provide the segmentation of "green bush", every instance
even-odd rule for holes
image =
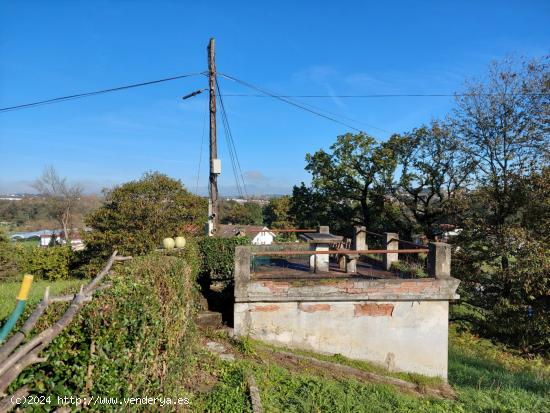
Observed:
[[[427,273],[424,269],[424,266],[420,263],[400,261],[392,262],[390,270],[398,272],[402,275],[413,278],[423,278],[427,277]]]
[[[0,279],[10,278],[16,276],[19,272],[20,258],[21,258],[15,245],[11,242],[3,231],[0,231]]]
[[[32,247],[9,241],[5,235],[0,234],[0,279],[14,278],[25,273],[29,273],[41,279],[53,281],[68,278],[70,264],[73,258],[73,254],[70,248],[65,246],[59,246],[44,248],[36,246]]]
[[[199,240],[198,245],[200,256],[200,272],[202,276],[206,276],[211,280],[225,280],[232,279],[234,275],[234,259],[235,247],[241,245],[250,245],[250,239],[246,237],[218,238],[212,237],[204,237]]]
[[[10,393],[25,384],[30,385],[33,394],[49,396],[56,401],[58,396],[85,395],[93,397],[186,397],[181,384],[191,363],[189,359],[193,312],[194,274],[189,264],[182,258],[153,253],[117,267],[108,280],[113,286],[99,292],[95,298],[83,308],[67,329],[51,343],[43,354],[49,358],[46,362],[26,369],[10,387]],[[46,314],[49,325],[59,317],[63,309],[58,306]],[[155,411],[161,407],[148,405],[133,405],[131,411]],[[91,406],[94,411],[113,411],[113,406],[105,405]],[[56,406],[39,406],[41,411],[54,411]],[[127,411],[128,407],[119,406],[114,410]]]
[[[69,268],[72,256],[72,251],[70,247],[62,246],[49,247],[45,248],[36,246],[31,248],[18,247],[18,253],[21,257],[20,262],[20,271],[31,274],[39,278],[52,281],[69,278]]]
[[[469,314],[461,314],[460,317],[472,325],[476,333],[492,338],[529,354],[550,354],[550,256],[547,242],[528,238],[532,234],[515,228],[511,233],[505,252],[496,251],[482,236],[479,240],[472,241],[466,238],[469,234],[461,235],[461,242],[469,247],[457,251],[453,258],[453,275],[461,280],[459,291],[463,301],[467,302],[474,311]]]
[[[87,255],[103,259],[116,249],[121,255],[139,255],[147,253],[160,246],[163,238],[184,234],[188,236],[203,231],[201,223],[207,221],[207,206],[205,200],[188,192],[180,181],[172,179],[165,175],[158,173],[147,173],[139,180],[125,183],[107,192],[104,204],[86,218],[86,224],[94,229],[86,234]]]

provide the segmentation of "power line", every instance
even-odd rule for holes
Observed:
[[[203,117],[203,125],[201,137],[201,142],[199,158],[197,173],[196,183],[195,190],[195,194],[199,195],[198,194],[198,190],[199,184],[200,172],[202,160],[203,147],[205,134],[206,126],[206,122],[208,110],[207,111],[206,109],[204,116]],[[207,108],[208,109],[208,101],[207,99],[206,104]]]
[[[288,98],[276,94],[259,87],[253,85],[245,81],[236,78],[226,74],[218,73],[222,76],[230,80],[234,81],[252,89],[256,90],[264,94],[289,104],[311,113],[331,121],[347,127],[356,131],[363,132],[359,129],[347,123],[341,121],[333,117],[325,115],[316,110],[311,109],[303,105]]]
[[[550,93],[512,93],[508,94],[488,93],[456,93],[454,94],[377,94],[355,95],[279,95],[277,96],[284,98],[390,98],[413,97],[458,97],[481,96],[550,96]],[[262,98],[271,97],[264,94],[225,94],[226,97],[257,97]]]
[[[368,123],[366,122],[349,117],[333,112],[327,110],[311,104],[303,102],[300,102],[300,103],[309,107],[336,117],[339,118],[350,121],[355,123],[362,124],[372,129],[375,129],[383,132],[390,133],[392,132]]]
[[[175,76],[133,84],[116,87],[95,91],[76,94],[60,97],[24,104],[8,107],[0,108],[0,113],[5,112],[29,108],[42,105],[56,103],[74,99],[82,98],[96,95],[124,90],[144,86],[180,79],[202,74],[204,72],[199,72],[195,73],[192,73]]]
[[[226,137],[228,142],[228,146],[237,187],[240,196],[243,197],[243,191],[246,198],[248,197],[248,195],[245,182],[237,152],[234,139],[232,134],[224,104],[222,94],[216,77],[216,87],[218,92],[218,96],[220,101],[220,106],[222,110],[222,122],[224,126]],[[239,175],[242,182],[242,188],[239,181],[239,180]]]

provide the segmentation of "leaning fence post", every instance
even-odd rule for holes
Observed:
[[[385,240],[387,250],[399,250],[399,236],[397,233],[385,232],[384,234],[386,239]],[[385,253],[384,256],[383,263],[385,270],[390,270],[393,262],[397,262],[399,254],[397,253]]]
[[[428,265],[428,276],[435,278],[442,279],[451,277],[451,247],[449,244],[438,242],[429,242]]]

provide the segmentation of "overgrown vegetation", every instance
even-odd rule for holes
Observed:
[[[201,266],[200,267],[201,276],[207,278],[207,280],[231,280],[234,275],[234,257],[235,247],[239,245],[249,245],[251,240],[247,237],[217,238],[212,237],[203,237],[198,242]]]
[[[73,322],[44,352],[48,361],[25,370],[11,386],[11,392],[25,384],[30,385],[34,394],[51,395],[52,400],[57,400],[57,396],[83,395],[105,397],[140,397],[147,396],[186,397],[185,390],[181,386],[186,370],[190,368],[189,351],[189,342],[193,329],[193,315],[194,273],[190,265],[181,257],[153,254],[137,258],[121,267],[108,279],[113,286],[100,292],[94,300],[86,305]],[[41,326],[51,323],[62,310],[59,306],[48,313]],[[132,406],[133,411],[147,411],[152,407],[147,405]],[[94,410],[112,411],[113,406],[94,406]],[[39,406],[34,410],[29,407],[27,411],[43,411],[46,406]],[[54,411],[56,403],[52,402],[47,411]]]
[[[424,278],[428,276],[423,265],[419,263],[410,262],[402,261],[396,261],[391,264],[391,270],[399,272],[403,276],[407,276],[413,278]]]

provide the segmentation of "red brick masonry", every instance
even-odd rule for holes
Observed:
[[[279,308],[279,306],[277,305],[257,305],[250,311],[270,312],[277,311]]]
[[[354,304],[354,314],[356,317],[361,316],[392,316],[393,311],[394,307],[392,304],[382,304],[367,303],[363,304]]]
[[[331,305],[329,304],[310,304],[298,303],[298,308],[302,311],[311,313],[315,312],[324,311],[330,311],[331,309]]]

